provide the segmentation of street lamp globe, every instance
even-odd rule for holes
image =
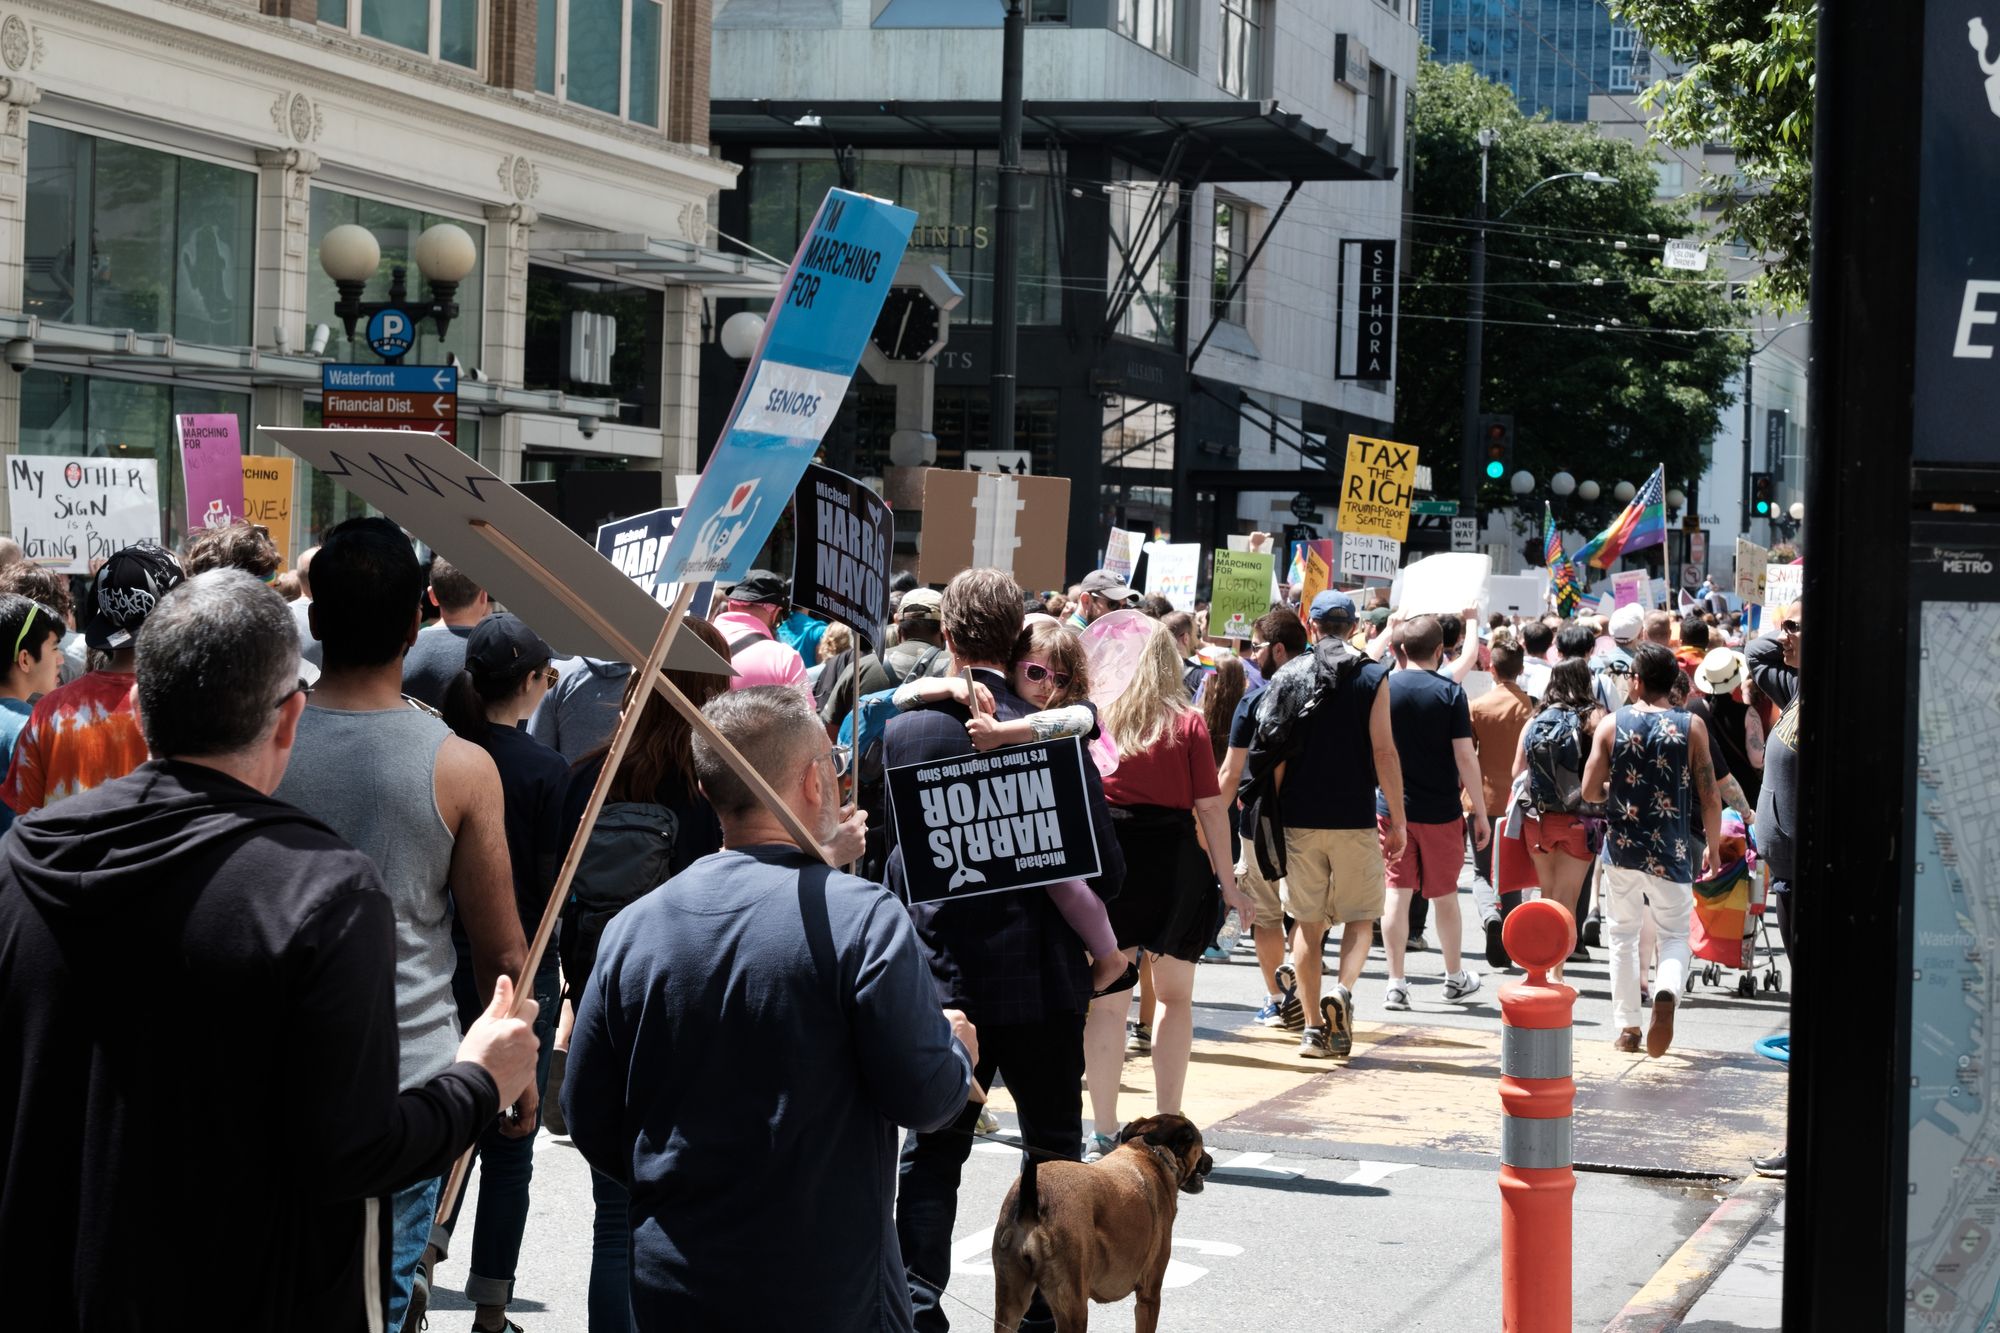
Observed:
[[[451,223],[440,223],[429,228],[418,237],[412,248],[412,257],[419,271],[434,283],[455,284],[469,276],[478,263],[478,249],[470,235],[461,227]]]
[[[1576,494],[1583,503],[1593,503],[1597,501],[1601,493],[1601,489],[1598,483],[1593,480],[1585,480],[1576,487]]]
[[[1628,481],[1621,481],[1614,487],[1613,496],[1619,503],[1629,503],[1636,494],[1636,486]]]
[[[1795,501],[1790,506],[1788,512],[1791,519],[1796,522],[1802,522],[1806,508],[1801,501]]]
[[[1666,491],[1665,502],[1669,508],[1678,510],[1687,507],[1687,498],[1684,492],[1677,488]]]
[[[723,324],[720,333],[720,342],[724,353],[734,360],[747,361],[755,352],[764,332],[765,322],[763,316],[748,310],[731,315]]]
[[[322,269],[336,283],[365,283],[374,276],[380,264],[381,254],[379,243],[367,228],[354,224],[342,224],[329,230],[321,240],[319,257]]]
[[[1536,484],[1534,476],[1526,470],[1515,471],[1510,480],[1510,487],[1514,494],[1524,496],[1532,492]]]
[[[1567,497],[1576,491],[1578,487],[1576,480],[1568,471],[1559,471],[1550,478],[1549,486],[1553,494],[1558,497]]]

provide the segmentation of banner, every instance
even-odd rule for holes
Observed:
[[[1737,538],[1735,549],[1735,593],[1743,603],[1762,604],[1765,600],[1765,585],[1769,555],[1768,550],[1743,538]]]
[[[1135,569],[1142,543],[1142,533],[1113,527],[1109,530],[1102,568],[1128,585]]]
[[[1196,543],[1156,543],[1147,544],[1147,574],[1143,591],[1147,594],[1164,596],[1176,611],[1193,613],[1199,579],[1201,546]]]
[[[1781,609],[1802,599],[1803,566],[1798,564],[1772,564],[1767,567],[1764,585],[1764,604],[1769,607],[1774,617]]]
[[[662,606],[671,606],[679,591],[678,584],[657,584],[657,572],[661,558],[684,511],[681,507],[663,508],[600,525],[595,538],[596,550]],[[688,613],[706,618],[712,600],[714,583],[697,585]]]
[[[944,901],[1094,877],[1100,868],[1080,739],[1073,737],[1047,744],[1037,743],[892,768],[885,774],[893,821],[903,853],[909,900],[912,904]]]
[[[1068,477],[1018,476],[932,468],[924,471],[918,578],[926,584],[943,585],[964,568],[991,567],[1008,571],[1025,590],[1048,590],[1064,586],[1071,481]]]
[[[1358,435],[1349,435],[1346,469],[1335,523],[1338,531],[1385,536],[1400,542],[1406,541],[1418,459],[1417,447]]]
[[[1544,585],[1541,578],[1529,575],[1493,575],[1488,579],[1486,610],[1488,614],[1499,614],[1517,617],[1539,617],[1546,608]]]
[[[886,503],[867,484],[820,465],[809,465],[795,494],[796,536],[792,590],[793,605],[849,626],[871,649],[882,647],[882,628],[888,618],[889,558],[894,539],[894,520]]]
[[[744,577],[787,504],[839,408],[896,273],[917,214],[878,199],[835,188],[827,194],[794,257],[730,415],[726,429],[698,483],[661,564],[658,581],[669,583],[702,578],[730,584]]]
[[[264,527],[279,550],[282,570],[291,568],[296,538],[292,512],[294,459],[246,454],[241,459],[243,497],[243,516],[250,522]]]
[[[1312,599],[1331,585],[1334,554],[1332,539],[1320,539],[1302,543],[1303,578],[1299,587],[1299,608],[1301,620],[1309,620]]]
[[[1401,591],[1397,606],[1405,618],[1421,615],[1460,614],[1479,605],[1491,575],[1492,557],[1479,553],[1459,552],[1432,555],[1405,567],[1401,572]]]
[[[1343,576],[1359,579],[1378,578],[1393,580],[1400,566],[1401,543],[1393,538],[1355,533],[1341,533],[1339,569]]]
[[[114,461],[101,458],[28,455],[15,454],[7,459],[9,500],[14,534],[28,560],[65,574],[88,574],[91,560],[101,560],[139,541],[161,542],[161,514],[155,461],[148,459]]]
[[[1273,556],[1270,552],[1253,553],[1218,550],[1213,553],[1211,596],[1208,627],[1210,637],[1251,639],[1254,622],[1269,611]]]
[[[224,528],[245,515],[245,496],[238,422],[234,413],[178,415],[174,418],[182,463],[188,533]]]
[[[1612,592],[1614,608],[1629,605],[1648,605],[1650,601],[1649,589],[1650,577],[1646,570],[1642,569],[1615,573],[1612,579]]]

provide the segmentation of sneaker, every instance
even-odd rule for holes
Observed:
[[[1673,993],[1661,993],[1652,1002],[1652,1019],[1646,1034],[1646,1051],[1651,1058],[1660,1058],[1670,1046],[1674,1034],[1676,1002]]]
[[[1200,961],[1208,963],[1225,962],[1229,959],[1229,955],[1226,951],[1219,947],[1212,945],[1204,949]]]
[[[1482,982],[1480,975],[1468,969],[1446,979],[1444,989],[1444,998],[1448,1001],[1459,1001],[1474,995],[1480,990]]]
[[[1081,1160],[1085,1163],[1095,1163],[1113,1151],[1118,1146],[1111,1137],[1093,1132],[1083,1140],[1083,1151]]]
[[[1788,1149],[1781,1147],[1778,1151],[1765,1157],[1753,1158],[1751,1164],[1755,1173],[1760,1176],[1782,1179],[1786,1178]]]
[[[1333,994],[1323,997],[1320,1006],[1329,1054],[1335,1058],[1344,1059],[1351,1055],[1353,1042],[1350,1003],[1337,989]]]
[[[1428,947],[1425,937],[1420,933],[1413,933],[1409,938],[1406,945],[1407,952],[1425,952]]]
[[[1001,1129],[1000,1124],[991,1110],[982,1106],[975,1124],[974,1133],[981,1135],[997,1135]]]
[[[1276,970],[1275,975],[1280,995],[1280,1022],[1278,1026],[1291,1031],[1302,1031],[1305,1026],[1303,1008],[1297,996],[1296,971],[1290,963],[1283,963]]]
[[[552,1136],[567,1137],[568,1131],[560,1099],[560,1094],[566,1068],[566,1050],[555,1050],[551,1056],[546,1090],[541,1099],[541,1120]]]
[[[1602,947],[1600,918],[1593,916],[1586,918],[1580,929],[1579,940],[1581,945],[1589,947]]]
[[[1485,929],[1486,945],[1486,959],[1490,968],[1499,971],[1510,967],[1512,962],[1503,942],[1503,926],[1500,920],[1496,919],[1486,923]]]
[[[1128,1033],[1126,1048],[1128,1054],[1146,1054],[1150,1052],[1151,1040],[1150,1028],[1135,1021],[1128,1021]]]
[[[1307,1026],[1302,1029],[1298,1051],[1301,1058],[1318,1059],[1330,1058],[1332,1054],[1328,1031],[1325,1027]]]
[[[1284,1026],[1282,1014],[1281,997],[1269,997],[1257,1012],[1254,1018],[1255,1024],[1267,1028],[1280,1028]]]
[[[1384,994],[1384,1009],[1396,1011],[1407,1011],[1411,1008],[1409,987],[1406,980],[1391,980],[1386,986]]]
[[[1575,947],[1566,962],[1573,963],[1588,963],[1592,961],[1592,957],[1585,946],[1580,941]]]

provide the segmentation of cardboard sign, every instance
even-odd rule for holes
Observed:
[[[1129,584],[1136,566],[1143,540],[1141,533],[1113,527],[1109,530],[1102,568],[1115,577]]]
[[[660,568],[659,581],[672,583],[702,578],[732,584],[746,575],[838,411],[901,260],[917,214],[881,200],[835,188],[827,194],[792,261],[719,442],[693,494]]]
[[[871,649],[882,645],[882,628],[888,617],[889,555],[894,543],[894,523],[888,506],[868,485],[831,469],[813,464],[806,469],[795,495],[796,538],[792,593],[793,605],[849,626]]]
[[[943,469],[926,469],[923,481],[923,511],[918,577],[924,583],[942,585],[963,569],[988,566],[1008,571],[1024,589],[1041,590],[1063,586],[1071,480],[1066,477],[1016,476]]]
[[[1418,450],[1413,446],[1351,434],[1348,441],[1347,462],[1336,520],[1337,531],[1385,536],[1400,542],[1406,540],[1412,499],[1414,495]]]
[[[595,538],[596,550],[662,606],[671,606],[679,591],[678,584],[658,584],[657,579],[658,564],[685,509],[678,507],[658,509],[600,525]],[[705,616],[712,599],[713,583],[699,584],[690,603],[690,614]]]
[[[1765,601],[1765,586],[1769,556],[1767,549],[1739,537],[1736,542],[1735,593],[1742,602],[1760,604]]]
[[[1269,611],[1273,556],[1268,552],[1254,553],[1217,550],[1213,554],[1209,634],[1216,638],[1251,639],[1254,622]]]
[[[1400,566],[1401,543],[1395,539],[1367,534],[1343,533],[1340,539],[1340,574],[1355,579],[1380,578],[1393,580]]]
[[[911,903],[939,902],[1096,876],[1100,867],[1080,739],[1071,737],[887,769],[885,776]]]
[[[1446,553],[1429,556],[1402,569],[1402,591],[1398,607],[1406,618],[1427,614],[1458,614],[1480,603],[1491,573],[1491,557],[1480,553]]]
[[[547,640],[560,653],[643,665],[668,611],[546,510],[435,434],[389,430],[335,430],[264,426],[257,429],[427,543]],[[691,634],[676,634],[665,662],[668,668],[718,675],[733,675],[726,661]]]
[[[156,465],[152,459],[116,460],[98,458],[15,454],[7,458],[9,499],[14,533],[28,560],[64,574],[88,574],[90,560],[103,559],[140,541],[161,542],[161,514]]]
[[[1668,606],[1669,589],[1667,581],[1663,578],[1651,578],[1648,583],[1648,606],[1653,609],[1664,609]]]
[[[1616,572],[1612,579],[1612,592],[1614,607],[1649,604],[1649,574],[1644,570]]]
[[[1543,581],[1532,575],[1493,575],[1488,579],[1486,608],[1488,613],[1520,617],[1540,616],[1545,608]]]
[[[246,454],[241,457],[243,516],[250,522],[264,527],[279,550],[283,568],[291,568],[296,538],[292,507],[294,479],[294,459]]]
[[[1165,597],[1175,610],[1193,613],[1199,579],[1201,547],[1195,543],[1150,543],[1146,546],[1147,568],[1144,593]]]
[[[1770,608],[1774,615],[1783,608],[1801,599],[1803,587],[1803,566],[1795,564],[1772,564],[1767,567],[1764,585],[1764,605]]]
[[[245,515],[245,494],[242,467],[242,448],[235,414],[183,414],[174,417],[183,471],[188,533],[225,528]]]
[[[1303,579],[1298,589],[1301,620],[1309,620],[1311,603],[1318,594],[1331,586],[1333,574],[1334,544],[1332,539],[1320,539],[1299,544],[1303,547]]]

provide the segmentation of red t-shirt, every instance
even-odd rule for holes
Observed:
[[[1107,802],[1115,806],[1150,805],[1190,811],[1198,798],[1219,796],[1218,775],[1207,725],[1199,712],[1189,709],[1180,713],[1159,741],[1138,755],[1120,754],[1118,768],[1102,782]]]

